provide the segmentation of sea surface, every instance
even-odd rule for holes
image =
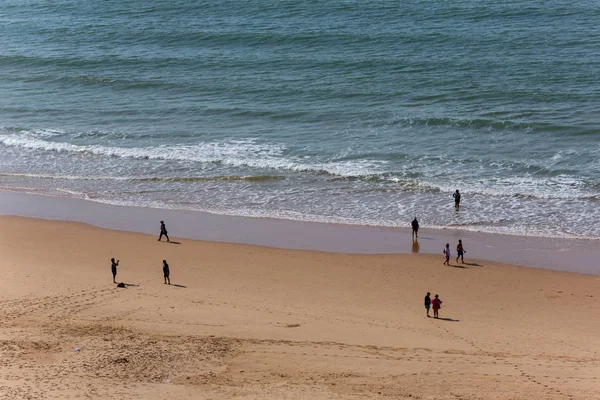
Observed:
[[[407,226],[416,215],[423,227],[460,229],[521,235],[600,239],[600,3],[596,1],[405,1],[213,1],[169,0],[38,1],[5,0],[0,10],[0,188],[126,205],[206,211],[223,214],[383,226]],[[455,209],[451,193],[458,188],[463,193],[460,211]]]

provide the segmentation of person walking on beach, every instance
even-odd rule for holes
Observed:
[[[461,261],[464,265],[464,253],[466,252],[463,247],[462,240],[459,239],[458,241],[457,248],[457,256],[456,261],[458,264],[459,258],[461,258]]]
[[[170,271],[168,263],[167,264],[166,260],[163,260],[163,267],[164,283],[167,284],[167,282],[170,286]]]
[[[430,292],[427,292],[427,293],[424,299],[424,305],[426,310],[426,314],[429,319],[430,315],[429,315],[431,303]]]
[[[438,318],[439,316],[439,310],[441,307],[442,302],[439,298],[438,294],[436,294],[434,299],[432,301],[432,305],[434,312],[434,318]]]
[[[453,196],[455,200],[455,207],[458,208],[459,208],[460,204],[461,195],[458,189],[454,192]]]
[[[447,242],[445,249],[444,248],[443,253],[445,256],[445,260],[443,264],[444,265],[450,265],[449,262],[451,254],[450,248],[448,243]]]
[[[419,224],[416,216],[412,222],[411,221],[412,231],[412,237],[418,239],[418,236]]]
[[[113,277],[113,283],[117,283],[116,280],[117,271],[117,267],[119,264],[119,260],[114,261],[116,260],[113,258],[111,258],[111,270]]]
[[[158,240],[159,241],[161,241],[163,234],[166,238],[167,242],[169,242],[170,241],[168,236],[166,226],[164,222],[164,221],[161,220],[160,223],[160,234]]]

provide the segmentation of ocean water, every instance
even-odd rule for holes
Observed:
[[[534,236],[600,238],[600,29],[600,3],[593,1],[464,1],[457,3],[437,0],[404,2],[383,1],[199,1],[133,0],[78,1],[4,0],[0,22],[0,188],[126,205],[207,211],[225,214],[385,226],[407,226],[415,215],[424,227],[449,228]],[[456,212],[451,195],[456,188],[463,193],[461,209]]]

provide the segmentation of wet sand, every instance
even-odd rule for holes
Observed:
[[[304,222],[263,218],[251,218],[212,214],[203,212],[168,210],[108,205],[80,199],[51,197],[14,192],[0,191],[0,214],[82,222],[103,228],[159,235],[159,220],[165,220],[170,233],[181,238],[220,242],[259,245],[286,249],[311,250],[358,254],[407,254],[417,252],[423,254],[441,254],[446,242],[450,243],[453,253],[458,239],[462,239],[467,251],[467,259],[477,258],[524,266],[600,275],[600,242],[593,240],[540,238],[480,233],[457,230],[421,229],[418,247],[412,242],[410,228],[403,229]]]
[[[245,399],[600,399],[600,324],[595,307],[600,277],[501,264],[481,259],[467,259],[468,263],[444,267],[440,255],[414,254],[342,254],[182,239],[170,224],[171,243],[159,242],[152,235],[103,229],[86,224],[17,217],[0,217],[1,272],[0,289],[0,398],[15,399]],[[439,293],[444,302],[439,319],[426,318],[423,300],[425,292]],[[115,288],[110,271],[110,257],[120,258],[117,280],[128,284],[124,289]],[[163,284],[161,259],[169,260],[173,286]],[[126,218],[122,211],[110,218]]]

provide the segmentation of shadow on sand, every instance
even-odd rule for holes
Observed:
[[[432,319],[447,321],[456,322],[460,322],[460,320],[449,318],[434,318]]]
[[[471,266],[483,267],[483,265],[476,263],[466,263],[466,262],[463,264]]]
[[[434,239],[430,237],[426,237],[420,236],[416,239],[417,241],[421,239],[424,240],[432,240]]]
[[[186,286],[178,284],[173,284],[169,285],[172,286],[180,288],[186,288]]]
[[[450,264],[449,266],[454,268],[467,269],[468,269],[468,267],[463,265],[459,265],[455,264],[455,265]]]

